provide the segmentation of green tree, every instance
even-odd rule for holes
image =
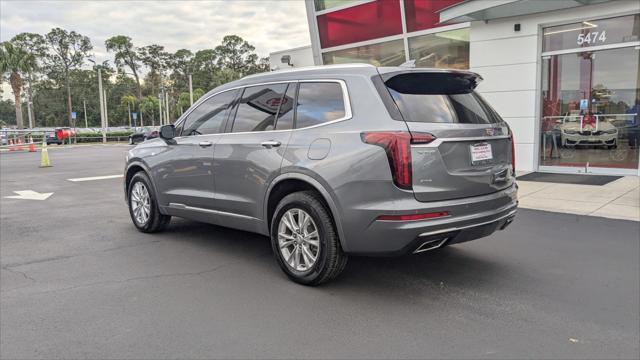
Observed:
[[[200,88],[197,88],[193,90],[193,94],[194,102],[198,100],[200,98],[205,94],[205,92],[204,90]]]
[[[132,127],[131,107],[135,107],[137,100],[135,96],[131,95],[126,95],[121,97],[121,104],[122,106],[127,108],[128,109],[129,121],[129,127]]]
[[[141,112],[144,112],[147,117],[151,118],[151,122],[152,126],[155,126],[156,120],[156,112],[159,108],[159,101],[157,97],[151,96],[144,96],[140,104]]]
[[[149,71],[147,74],[145,81],[145,85],[148,85],[151,94],[155,96],[157,94],[162,82],[162,72],[167,68],[170,61],[170,54],[164,50],[164,46],[153,44],[138,49],[138,55],[142,63],[147,67]]]
[[[221,45],[216,46],[215,50],[218,57],[218,64],[220,67],[230,69],[240,78],[243,74],[246,66],[253,63],[257,60],[254,53],[255,47],[237,35],[228,35],[223,38]]]
[[[14,102],[9,99],[4,100],[0,100],[0,125],[5,126],[9,124],[14,124],[16,120],[15,115],[15,109]]]
[[[221,84],[216,81],[216,74],[220,69],[217,63],[218,57],[214,49],[204,49],[196,52],[191,62],[193,77],[193,86],[197,88],[202,88],[208,90],[210,90]]]
[[[193,53],[189,50],[185,49],[181,49],[175,52],[171,57],[171,66],[172,74],[171,79],[172,77],[173,84],[177,91],[184,89],[188,89],[188,76],[191,72],[191,62],[193,57]]]
[[[69,31],[59,28],[53,28],[45,37],[49,51],[47,58],[47,65],[52,73],[62,74],[67,93],[67,114],[69,125],[72,126],[72,118],[71,114],[73,109],[70,82],[70,74],[72,70],[80,68],[89,54],[93,47],[89,38],[74,31]]]
[[[1,47],[0,56],[0,73],[9,75],[9,81],[13,91],[16,117],[16,124],[19,129],[24,128],[23,119],[21,94],[23,86],[22,74],[28,73],[37,66],[35,58],[22,48],[17,46],[10,42],[3,42]]]
[[[130,69],[135,79],[137,87],[137,97],[140,101],[142,97],[142,93],[139,76],[139,72],[141,67],[141,62],[137,51],[132,42],[130,37],[121,35],[119,35],[110,38],[105,41],[105,44],[107,51],[115,53],[115,64],[119,70],[123,70],[125,66]]]
[[[27,105],[29,109],[30,119],[30,126],[33,126],[37,124],[33,107],[33,84],[35,80],[35,73],[39,68],[39,64],[45,56],[47,48],[45,40],[42,35],[34,33],[28,33],[21,33],[13,37],[11,41],[14,45],[23,49],[31,56],[35,59],[36,66],[28,71],[27,70],[26,77],[28,86],[27,89],[27,99],[28,97]]]

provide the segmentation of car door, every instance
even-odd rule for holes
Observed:
[[[214,158],[215,169],[216,207],[220,212],[225,226],[243,228],[249,230],[259,226],[264,198],[268,184],[279,174],[283,155],[290,136],[293,119],[292,105],[295,98],[296,82],[246,87],[233,108],[227,127],[227,131],[216,144]]]
[[[166,204],[173,208],[186,209],[193,211],[201,211],[213,208],[214,189],[213,168],[214,147],[224,129],[233,102],[237,94],[237,90],[231,90],[211,96],[196,106],[178,125],[176,130],[180,134],[168,145],[169,149],[165,157],[167,160],[159,169],[156,177],[161,183],[160,187]]]

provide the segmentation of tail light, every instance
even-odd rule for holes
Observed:
[[[381,132],[365,132],[361,134],[361,140],[365,143],[382,147],[386,152],[395,185],[400,188],[410,190],[412,186],[411,144],[427,144],[435,140],[434,135],[427,133],[413,133],[397,131],[385,131]]]
[[[515,176],[516,166],[515,146],[515,142],[513,134],[513,132],[512,131],[510,135],[511,145],[511,152],[512,168],[514,176]]]

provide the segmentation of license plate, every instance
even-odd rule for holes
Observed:
[[[490,162],[493,158],[491,144],[487,143],[482,143],[478,144],[470,145],[471,159],[472,165],[484,164]]]

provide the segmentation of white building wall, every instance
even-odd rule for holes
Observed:
[[[482,75],[484,80],[478,87],[479,91],[505,119],[513,129],[516,142],[516,162],[518,170],[531,171],[537,168],[538,119],[540,111],[540,79],[541,27],[584,20],[637,13],[640,6],[638,1],[630,0],[623,0],[544,13],[496,20],[472,22],[470,34],[470,69]],[[521,31],[515,32],[513,26],[517,23],[521,24]]]
[[[270,69],[275,70],[285,69],[293,67],[281,62],[282,56],[287,55],[291,56],[291,64],[295,67],[314,66],[314,61],[313,54],[311,45],[307,46],[290,49],[269,53]]]

